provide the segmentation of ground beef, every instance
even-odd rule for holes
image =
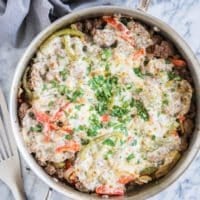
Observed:
[[[106,23],[100,18],[95,18],[97,19],[87,19],[81,22],[79,22],[75,23],[75,25],[78,30],[83,32],[87,34],[93,35],[97,29],[103,29]]]
[[[48,164],[45,168],[45,171],[50,175],[54,175],[56,173],[56,169],[52,164]]]
[[[39,159],[35,158],[40,166],[45,167],[47,166],[47,163],[42,161]]]
[[[153,40],[153,44],[156,45],[156,44],[160,45],[163,39],[162,36],[158,35],[153,35],[152,40]]]
[[[83,23],[82,22],[79,22],[75,23],[75,25],[76,29],[82,32],[83,30]]]
[[[25,116],[26,113],[29,108],[29,105],[26,103],[22,103],[19,108],[19,112],[18,112],[20,120],[22,120]]]
[[[186,119],[183,123],[183,127],[185,134],[189,135],[187,136],[191,135],[194,127],[194,123],[193,120],[189,119]]]
[[[86,189],[82,183],[78,181],[75,185],[75,186],[79,191],[84,192],[89,192],[87,188]]]
[[[162,58],[168,58],[169,56],[173,56],[174,54],[174,50],[172,44],[167,41],[162,41],[160,45],[156,44],[154,50],[153,55],[154,53],[154,56]]]
[[[64,169],[56,169],[56,172],[59,179],[63,179],[64,177]]]
[[[181,143],[178,150],[181,151],[185,151],[188,147],[188,142],[189,144],[188,137],[187,136],[183,136],[182,138],[181,136]]]
[[[156,34],[152,36],[152,38],[153,44],[147,48],[147,52],[150,54],[152,54],[157,57],[160,58],[165,58],[165,59],[171,56],[174,56],[175,52],[175,50],[173,46],[170,41],[164,40],[162,36],[158,34]]]

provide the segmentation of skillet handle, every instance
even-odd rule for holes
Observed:
[[[151,0],[139,0],[139,4],[137,8],[137,9],[141,11],[146,12],[149,6]]]

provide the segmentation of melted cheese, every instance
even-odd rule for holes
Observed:
[[[95,42],[85,41],[77,37],[65,36],[67,41],[70,46],[70,54],[74,54],[75,60],[67,54],[64,48],[60,37],[56,37],[40,50],[37,53],[32,66],[31,80],[34,87],[34,94],[37,98],[32,103],[32,107],[26,114],[23,120],[22,131],[25,141],[30,151],[35,153],[37,158],[43,161],[61,162],[69,158],[74,158],[75,153],[66,151],[58,153],[55,148],[64,145],[68,142],[64,136],[70,134],[62,130],[48,130],[47,124],[43,124],[43,129],[41,132],[31,131],[31,127],[38,125],[37,119],[30,118],[30,112],[39,112],[46,113],[51,117],[55,115],[67,102],[70,105],[63,109],[59,119],[62,123],[73,131],[71,139],[78,143],[81,147],[81,151],[77,155],[75,159],[75,166],[76,174],[81,182],[87,189],[92,191],[100,185],[123,186],[119,182],[120,177],[128,174],[138,178],[141,171],[148,167],[156,167],[168,152],[179,148],[180,142],[180,138],[172,134],[179,126],[177,119],[178,115],[183,115],[188,112],[192,95],[192,88],[186,80],[169,80],[166,73],[174,71],[172,63],[166,63],[164,59],[152,58],[146,67],[144,64],[146,53],[137,59],[133,59],[133,55],[140,48],[145,48],[152,43],[150,36],[147,30],[135,22],[129,25],[136,41],[136,47],[132,46],[126,41],[118,37],[114,30],[107,25],[103,31],[98,30],[94,38]],[[94,77],[101,76],[106,77],[106,64],[109,69],[110,76],[117,77],[118,81],[116,88],[111,88],[114,90],[106,112],[109,116],[109,122],[101,122],[102,114],[97,112],[96,107],[100,102],[96,96],[96,90],[92,88],[90,82]],[[148,114],[148,120],[144,120],[140,115],[137,107],[128,105],[127,110],[121,117],[112,114],[113,106],[123,107],[126,102],[131,102],[132,98],[141,102],[143,106]],[[118,45],[114,48],[109,48],[109,53],[108,58],[102,56],[104,51],[98,44],[102,42],[110,43],[112,40],[118,40]],[[95,127],[92,123],[97,123],[96,121],[100,122],[100,127],[96,127],[98,129],[92,137],[87,131]],[[81,94],[73,101],[69,97],[76,90],[81,90]],[[104,144],[104,141],[109,138],[112,139],[112,134],[118,134],[113,139],[114,144]],[[80,144],[83,139],[88,139],[92,142],[85,146]],[[45,138],[48,133],[50,140],[45,143]],[[91,116],[95,116],[95,122],[91,121]],[[88,51],[82,50],[85,45]],[[113,38],[109,38],[111,33]],[[140,35],[136,34],[138,31]]]

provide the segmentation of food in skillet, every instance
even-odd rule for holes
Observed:
[[[166,175],[179,159],[183,151],[186,150],[193,127],[194,113],[194,104],[192,100],[193,92],[191,80],[186,61],[181,57],[171,43],[152,29],[131,18],[120,16],[105,16],[100,18],[90,19],[75,23],[64,29],[58,31],[48,38],[41,46],[25,71],[19,91],[18,106],[18,111],[23,137],[29,151],[46,171],[50,175],[65,183],[69,183],[79,190],[85,192],[95,192],[101,195],[123,195],[128,185],[142,185]]]

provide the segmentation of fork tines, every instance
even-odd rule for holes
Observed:
[[[12,138],[11,131],[11,124],[10,122],[8,110],[5,98],[1,89],[0,87],[0,162],[2,162],[4,160],[8,159],[8,158],[13,156],[15,151],[14,151],[16,147],[14,141],[13,143],[14,138]]]

